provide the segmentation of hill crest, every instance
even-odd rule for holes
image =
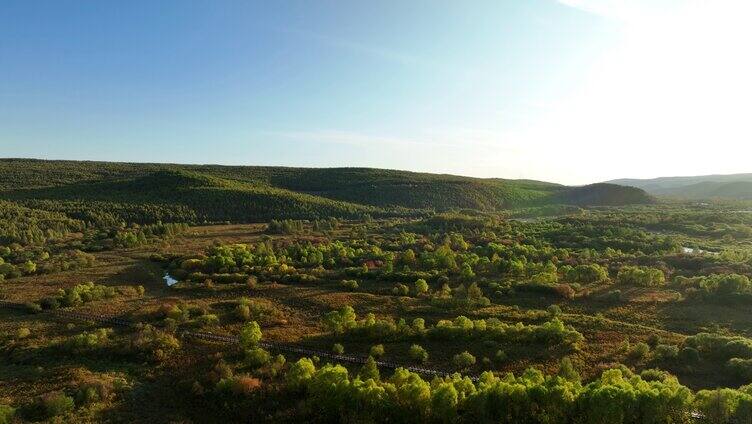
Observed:
[[[609,206],[637,203],[650,203],[654,200],[640,189],[609,184],[569,187],[551,183],[527,180],[484,179],[444,174],[435,174],[371,168],[307,168],[160,164],[24,160],[0,160],[0,198],[27,201],[35,200],[115,202],[129,204],[177,205],[191,209],[202,219],[240,221],[265,220],[273,218],[313,218],[329,216],[349,217],[361,214],[403,214],[407,211],[439,211],[470,209],[489,212],[524,207],[558,204]]]
[[[723,174],[696,176],[663,177],[650,179],[621,179],[609,181],[611,183],[634,186],[642,189],[653,195],[692,200],[724,199],[729,200],[747,200],[752,199],[752,173],[743,173],[741,174]]]

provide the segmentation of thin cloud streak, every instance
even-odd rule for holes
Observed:
[[[259,134],[263,136],[274,136],[294,141],[324,143],[330,143],[364,147],[378,145],[387,145],[397,147],[412,145],[434,145],[434,143],[403,137],[381,136],[350,131],[334,130],[304,130],[302,131],[264,131]]]
[[[468,128],[451,128],[449,129],[432,129],[423,131],[422,135],[414,137],[377,135],[353,131],[337,130],[270,131],[259,132],[260,136],[278,137],[289,140],[304,142],[331,143],[362,147],[368,147],[377,145],[395,147],[411,147],[476,148],[492,148],[498,151],[511,152],[517,152],[521,150],[516,147],[503,146],[501,138],[493,131]]]
[[[354,41],[327,35],[316,32],[298,29],[288,28],[272,28],[278,32],[292,35],[309,40],[314,40],[332,47],[348,51],[352,53],[360,54],[403,65],[415,66],[416,65],[425,65],[428,63],[417,56],[386,48],[378,47]]]
[[[638,23],[646,21],[658,19],[665,14],[674,11],[681,6],[685,6],[693,1],[671,0],[647,0],[643,1],[637,0],[555,0],[561,4],[594,15],[604,18],[620,21],[624,23]]]
[[[484,77],[488,77],[492,75],[475,68],[451,66],[445,63],[441,63],[429,60],[418,55],[389,48],[382,47],[311,31],[291,28],[273,28],[273,30],[281,33],[293,35],[308,40],[314,40],[330,47],[358,55],[362,55],[403,66],[424,68],[430,70],[450,73],[462,78],[473,80]]]

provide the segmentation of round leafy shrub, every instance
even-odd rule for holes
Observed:
[[[340,283],[341,286],[346,289],[350,291],[353,291],[358,289],[359,287],[358,282],[355,280],[342,280]]]
[[[428,352],[421,346],[417,344],[414,344],[409,348],[408,355],[413,361],[420,363],[425,363],[428,359]]]
[[[461,353],[453,356],[452,361],[454,365],[460,368],[468,368],[476,363],[476,359],[473,355],[466,351]]]
[[[375,357],[373,358],[378,358],[384,355],[385,351],[383,344],[379,344],[371,347],[369,352],[370,356]]]
[[[269,363],[271,359],[271,356],[268,351],[258,347],[249,349],[245,353],[245,357],[246,363],[250,366],[254,368],[258,368],[263,366]]]
[[[63,415],[73,410],[75,405],[73,398],[62,392],[54,392],[43,395],[37,401],[38,410],[42,413],[45,418],[50,418]]]
[[[262,337],[262,333],[260,327],[256,321],[250,321],[252,322],[245,323],[241,329],[240,333],[238,337],[238,341],[242,349],[248,349],[256,346]]]

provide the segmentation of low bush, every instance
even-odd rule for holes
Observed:
[[[74,399],[62,392],[53,392],[43,395],[37,399],[36,406],[37,411],[45,418],[51,418],[64,415],[74,410],[75,404]]]
[[[665,274],[659,269],[647,267],[629,266],[624,266],[619,271],[617,275],[617,282],[620,284],[640,286],[646,287],[663,285],[665,282]]]
[[[378,358],[383,356],[385,352],[384,346],[383,344],[379,344],[371,347],[369,351],[370,356],[375,357],[373,358]]]
[[[359,287],[358,282],[355,280],[343,280],[340,282],[340,286],[350,291],[353,291],[358,289]]]
[[[255,347],[262,338],[262,333],[260,327],[256,321],[250,321],[252,322],[245,323],[241,329],[238,337],[238,341],[242,349],[249,349]]]
[[[613,290],[606,293],[606,294],[603,298],[605,301],[614,303],[621,302],[622,300],[622,294],[621,290],[616,289],[618,290]]]
[[[125,390],[129,387],[127,383],[123,378],[106,375],[88,375],[79,382],[75,397],[76,403],[80,405],[85,405],[101,401],[106,401],[114,399],[117,395]]]
[[[10,406],[6,405],[0,404],[0,424],[10,424],[14,422],[14,418],[16,413],[16,410]]]
[[[203,327],[210,327],[219,325],[220,320],[218,316],[214,314],[205,314],[195,318],[198,324]]]
[[[561,315],[562,312],[561,308],[557,305],[550,305],[547,309],[548,315],[552,318],[554,318],[560,315]]]
[[[593,283],[603,281],[608,279],[608,273],[605,268],[597,264],[588,264],[586,265],[579,265],[571,269],[571,267],[563,272],[566,281],[574,283]]]
[[[657,344],[653,352],[653,356],[655,360],[660,361],[671,361],[677,359],[680,351],[678,346],[662,344]]]
[[[678,360],[682,363],[690,365],[695,364],[700,362],[701,358],[698,350],[694,348],[690,347],[685,347],[679,351]]]
[[[553,292],[558,296],[564,299],[570,300],[574,298],[576,294],[575,289],[569,284],[558,284],[553,287]]]
[[[308,358],[302,358],[291,365],[285,376],[287,384],[293,389],[299,389],[305,386],[305,385],[311,378],[315,372],[316,368],[312,360]]]
[[[649,345],[643,342],[640,342],[631,347],[628,353],[628,357],[634,360],[640,360],[645,358],[650,353],[650,349]]]
[[[731,358],[727,363],[727,367],[732,374],[740,377],[747,381],[752,381],[752,359]]]
[[[271,309],[259,302],[242,296],[237,302],[237,306],[235,308],[235,316],[242,321],[248,321],[250,320],[259,321],[274,315],[275,311]]]
[[[365,364],[361,368],[358,373],[359,378],[364,381],[370,379],[378,381],[380,379],[380,375],[379,370],[374,358],[371,356],[369,356]]]
[[[462,369],[470,367],[476,363],[476,359],[473,355],[466,351],[459,354],[454,355],[452,361],[454,365]]]
[[[417,344],[413,344],[409,349],[408,354],[411,360],[420,363],[425,363],[428,359],[428,352],[421,346]]]
[[[406,284],[397,283],[392,290],[392,293],[397,296],[408,296],[410,292],[409,288]]]
[[[242,321],[247,321],[251,319],[251,311],[249,305],[245,304],[238,304],[235,309],[235,316]]]
[[[109,344],[109,337],[113,332],[113,330],[108,328],[101,328],[91,332],[84,332],[71,337],[65,341],[64,345],[67,350],[73,353],[79,354],[103,347]]]
[[[31,332],[29,328],[27,327],[20,327],[16,332],[16,339],[24,339],[30,336]]]
[[[224,378],[217,383],[216,388],[217,392],[221,394],[236,396],[249,396],[263,385],[259,379],[251,376],[243,375],[239,375],[226,378]]]
[[[245,351],[245,360],[248,365],[254,368],[258,368],[263,366],[269,363],[271,359],[271,356],[269,352],[259,347],[249,349]]]
[[[154,328],[150,325],[146,325],[128,340],[127,345],[128,351],[152,360],[158,361],[162,361],[166,359],[173,353],[181,347],[180,341],[172,335]]]
[[[425,294],[428,292],[429,288],[428,284],[425,279],[419,279],[415,281],[415,291],[416,295],[420,295]]]
[[[34,313],[33,314],[41,312],[43,310],[42,306],[38,303],[33,302],[29,302],[24,304],[25,309],[30,313]]]

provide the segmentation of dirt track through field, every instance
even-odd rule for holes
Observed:
[[[285,344],[267,341],[261,341],[258,346],[271,351],[292,353],[307,356],[314,356],[340,363],[365,364],[369,358],[361,356],[335,354],[330,352],[312,349],[289,344]],[[77,312],[69,309],[57,309],[42,313],[54,318],[82,320],[114,325],[122,327],[136,327],[142,324],[125,319],[110,316]],[[179,334],[184,340],[195,339],[228,344],[239,344],[238,337],[198,331],[184,331]],[[405,365],[389,361],[375,360],[376,365],[380,368],[393,369],[402,368],[422,375],[443,377],[452,373],[441,370]],[[22,304],[0,300],[0,307],[22,311],[26,311],[26,306]],[[478,376],[467,376],[473,381],[478,381]]]

